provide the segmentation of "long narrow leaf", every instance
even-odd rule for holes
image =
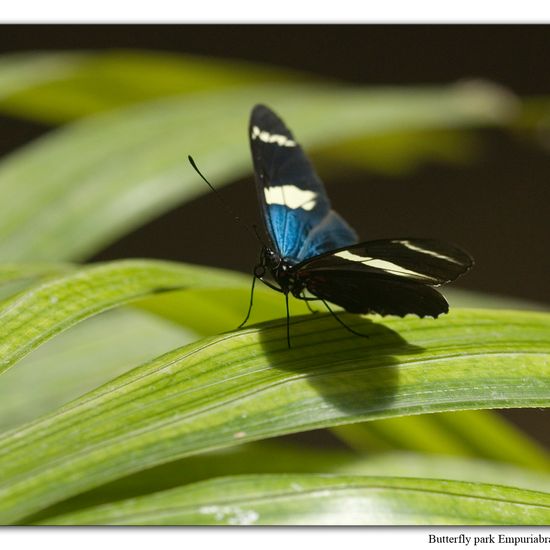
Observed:
[[[0,57],[0,110],[9,113],[51,123],[59,123],[132,104],[172,95],[177,95],[252,83],[283,81],[303,77],[295,72],[239,61],[152,51],[110,50],[99,52],[64,52],[18,53]]]
[[[240,288],[234,283],[232,287],[224,288],[196,288],[190,291],[154,295],[132,303],[136,307],[151,312],[163,318],[191,329],[203,335],[217,334],[231,330],[240,325],[246,313],[250,297],[250,281],[243,278],[243,283]],[[285,306],[285,301],[282,295],[257,283],[254,293],[254,305],[250,318],[250,324],[284,317],[286,313]],[[290,307],[292,315],[304,314],[308,311],[305,301],[290,299]],[[204,268],[207,273],[209,268]]]
[[[500,462],[450,456],[404,452],[381,453],[372,455],[359,455],[354,452],[325,448],[322,453],[317,449],[289,443],[277,439],[264,442],[241,445],[214,452],[186,458],[130,475],[54,505],[29,518],[24,518],[21,523],[33,523],[87,508],[174,488],[194,482],[218,477],[260,473],[281,474],[314,473],[426,478],[499,484],[527,489],[550,492],[550,473],[542,473]]]
[[[130,525],[392,525],[507,524],[547,525],[550,521],[550,494],[500,486],[441,480],[305,475],[293,475],[249,476],[222,478],[148,496],[125,501],[51,519],[47,523],[57,525],[86,525],[107,524]]]
[[[0,428],[6,429],[44,414],[126,370],[137,363],[185,342],[185,334],[169,326],[161,319],[155,321],[136,312],[115,312],[70,331],[66,337],[57,338],[43,350],[34,353],[15,370],[11,370],[0,386]],[[432,426],[438,415],[420,416],[342,427],[355,447],[367,442],[389,423],[392,442],[389,448],[426,449],[426,445],[434,452],[453,453],[461,449],[471,454],[533,466],[547,463],[542,454],[524,435],[518,442],[519,434],[491,426],[479,440],[486,452],[473,445],[466,430],[457,435],[456,431],[437,423],[437,437],[425,427]],[[136,304],[172,321],[205,335],[218,333],[237,326],[242,321],[248,298],[249,287],[216,289],[212,288],[158,295]],[[76,266],[49,264],[0,266],[0,280],[24,281],[28,287],[37,278],[76,270]],[[266,320],[284,315],[284,302],[279,295],[269,290],[263,293],[261,287],[257,290],[252,320]],[[486,419],[490,411],[469,411],[466,427],[476,421],[478,428],[474,435],[478,434],[481,420]],[[291,307],[294,314],[307,312],[303,302],[294,302]],[[212,280],[211,270],[204,268],[200,276],[204,284]],[[40,322],[44,328],[51,313],[44,309]],[[402,440],[404,436],[411,438],[412,446],[403,441],[399,444],[394,441],[396,437]],[[88,286],[88,296],[102,298]],[[66,294],[69,299],[77,298],[82,292]],[[484,295],[477,295],[475,301],[483,304]],[[450,301],[460,303],[460,294]],[[507,305],[507,301],[500,298],[498,304]],[[110,344],[113,338],[117,338],[117,345]],[[56,309],[62,305],[58,302],[52,306]],[[101,291],[100,285],[94,285],[97,292]],[[472,304],[475,298],[467,296]],[[420,421],[423,430],[417,429]],[[89,273],[91,282],[94,274]],[[132,269],[127,274],[132,277]]]
[[[442,289],[444,294],[451,306],[479,308],[500,309],[516,309],[546,311],[550,311],[550,304],[546,302],[530,300],[506,295],[460,289],[455,287]]]
[[[550,470],[550,457],[541,445],[507,421],[495,412],[477,410],[394,418],[337,427],[332,430],[353,448],[362,451],[404,449],[433,453],[464,456],[473,456],[517,464],[527,467],[542,470]]]
[[[0,57],[0,106],[6,101],[24,91],[38,87],[47,83],[58,81],[74,73],[85,58],[84,54],[64,53],[59,52],[54,54],[23,54],[19,53]]]
[[[80,321],[100,312],[131,301],[137,301],[140,306],[161,316],[205,334],[217,333],[235,327],[242,321],[249,296],[250,278],[237,273],[191,265],[149,260],[126,260],[80,267],[63,264],[6,264],[0,267],[0,281],[22,283],[18,288],[21,292],[0,304],[0,317],[4,330],[0,336],[0,372],[4,371],[41,344]],[[259,287],[256,291],[255,307],[253,320],[264,320],[284,315],[284,302],[278,294]],[[145,300],[141,299],[156,292],[165,291],[171,288],[193,289],[193,294],[172,293]],[[305,313],[306,305],[298,301],[292,305],[294,314]],[[208,289],[208,293],[201,292],[201,288]]]
[[[0,431],[10,429],[50,412],[134,367],[175,347],[196,339],[195,335],[170,322],[135,309],[122,308],[107,312],[73,327],[24,359],[13,369],[3,374],[0,384]]]
[[[0,264],[0,302],[18,293],[42,280],[57,276],[70,271],[72,267],[68,264],[44,263],[30,263],[10,264],[8,263]]]
[[[0,264],[0,285],[10,282],[23,279],[44,278],[63,273],[72,269],[70,264],[42,262],[44,263],[13,263],[15,264],[4,263]]]
[[[293,348],[287,349],[285,325],[278,322],[207,339],[174,351],[119,378],[67,406],[56,413],[0,438],[0,521],[9,523],[78,493],[139,470],[182,457],[240,443],[294,432],[384,417],[462,409],[548,406],[550,402],[550,314],[538,313],[454,309],[453,313],[437,320],[409,318],[362,321],[353,316],[344,317],[349,324],[369,335],[368,340],[348,333],[328,315],[310,315],[291,324]]]
[[[211,269],[206,271],[196,266],[149,260],[124,260],[84,267],[61,277],[55,277],[35,285],[0,304],[0,322],[3,328],[0,338],[0,374],[31,351],[60,332],[95,314],[153,293],[176,289],[203,287],[222,287],[243,284],[245,278],[233,272]]]

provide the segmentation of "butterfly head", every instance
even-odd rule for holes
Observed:
[[[256,267],[255,272],[256,277],[265,282],[263,278],[267,271],[280,288],[276,289],[286,294],[291,293],[297,296],[303,289],[303,283],[299,282],[296,275],[295,265],[279,255],[278,253],[265,246],[262,250],[261,263]]]

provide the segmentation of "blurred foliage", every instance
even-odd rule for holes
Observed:
[[[376,136],[366,136],[352,140],[346,140],[320,151],[314,155],[315,164],[328,172],[335,163],[344,164],[355,169],[375,171],[390,175],[400,175],[413,171],[427,162],[465,164],[473,162],[479,158],[479,152],[483,145],[481,140],[473,132],[466,129],[430,129],[432,130],[398,131]]]
[[[227,512],[226,497],[262,502],[261,522],[412,522],[545,523],[548,496],[523,489],[550,490],[548,454],[537,443],[491,411],[422,412],[510,406],[548,406],[548,314],[455,310],[454,306],[536,309],[543,307],[496,296],[449,290],[453,314],[439,321],[375,319],[374,349],[360,350],[344,331],[321,315],[299,321],[291,328],[304,345],[288,352],[278,323],[226,334],[241,322],[248,303],[250,279],[240,274],[188,265],[139,260],[88,266],[60,263],[84,259],[154,217],[207,191],[185,159],[191,152],[219,186],[251,173],[245,124],[252,104],[265,101],[280,111],[325,171],[344,165],[398,175],[427,162],[472,162],[484,144],[479,128],[508,128],[545,141],[549,109],[544,97],[521,102],[500,86],[478,80],[437,87],[368,88],[324,81],[314,75],[241,62],[144,51],[14,53],[0,58],[0,112],[60,127],[0,160],[0,230],[0,314],[4,329],[0,339],[0,371],[5,371],[0,386],[1,470],[0,508],[3,522],[166,521],[166,506],[180,507],[172,521],[229,523],[253,517]],[[331,428],[346,450],[311,450],[273,437],[323,427]],[[260,287],[255,296],[254,323],[285,315],[279,295]],[[387,514],[337,515],[355,501],[366,510],[385,505]],[[293,314],[306,313],[304,303],[292,303]],[[393,398],[377,405],[377,398],[391,390]],[[284,492],[285,506],[269,507]],[[242,479],[241,474],[277,474]],[[276,349],[266,352],[265,336]],[[107,311],[129,302],[133,307]],[[269,441],[243,445],[253,438]],[[119,501],[142,494],[139,501]]]
[[[263,100],[287,113],[305,143],[314,148],[364,136],[381,136],[406,131],[467,127],[503,123],[510,115],[515,104],[502,89],[480,82],[431,89],[369,89],[318,84],[242,85],[146,102],[78,120],[51,133],[4,159],[0,166],[0,193],[11,197],[11,204],[0,219],[0,254],[5,260],[22,261],[84,259],[129,231],[182,202],[206,192],[207,188],[187,163],[186,154],[191,153],[208,169],[208,175],[219,187],[251,172],[245,126],[250,106]],[[331,112],[331,117],[318,115]]]
[[[195,93],[227,87],[274,82],[280,83],[305,77],[296,73],[240,62],[148,51],[122,50],[116,51],[71,53],[65,52],[18,54],[6,55],[0,62],[0,109],[6,113],[52,124],[57,124],[134,104],[178,95]]]

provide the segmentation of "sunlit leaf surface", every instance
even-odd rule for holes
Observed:
[[[546,525],[550,520],[550,494],[492,485],[424,479],[318,475],[303,475],[275,475],[230,477],[195,484],[181,488],[50,519],[50,524],[195,525],[394,525],[507,524]]]
[[[542,313],[455,309],[452,313],[437,320],[409,318],[362,320],[346,315],[346,322],[369,335],[368,340],[351,334],[326,315],[308,316],[295,319],[291,326],[293,349],[287,349],[285,324],[280,321],[206,339],[175,350],[108,383],[48,417],[6,435],[0,441],[0,517],[3,522],[14,521],[54,503],[117,478],[174,459],[253,440],[312,429],[371,419],[420,413],[482,408],[549,406],[550,398],[550,315]]]

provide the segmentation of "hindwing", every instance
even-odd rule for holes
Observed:
[[[437,316],[448,311],[448,305],[443,296],[432,287],[450,282],[471,268],[474,262],[468,254],[454,245],[431,239],[415,239],[414,238],[370,241],[333,251],[305,261],[296,266],[297,277],[313,295],[336,304],[351,312],[389,314],[402,316],[411,313],[421,316]]]

